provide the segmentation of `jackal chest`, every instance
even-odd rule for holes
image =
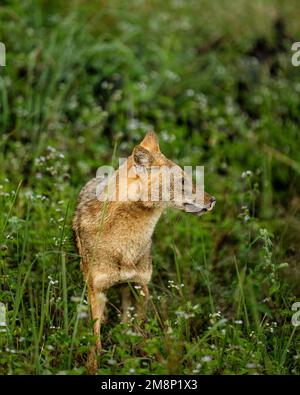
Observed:
[[[101,288],[114,285],[120,283],[134,282],[139,283],[147,283],[150,281],[152,273],[151,252],[151,239],[142,244],[141,239],[137,240],[131,238],[121,239],[117,245],[112,246],[106,245],[107,250],[104,256],[109,257],[109,260],[99,259],[93,267],[95,286]]]
[[[129,220],[123,223],[120,223],[118,227],[114,227],[110,229],[109,233],[106,234],[107,247],[114,251],[121,265],[128,266],[133,265],[137,265],[141,259],[151,247],[152,235],[160,213],[152,216],[145,221],[135,218],[131,223]]]

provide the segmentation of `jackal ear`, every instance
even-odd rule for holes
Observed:
[[[149,150],[150,151],[160,151],[158,138],[154,132],[150,130],[151,131],[148,131],[142,142],[139,144],[143,147]]]
[[[147,168],[151,167],[151,166],[153,162],[153,158],[149,150],[140,145],[139,145],[135,147],[133,151],[133,156],[134,162],[137,166],[141,166]]]

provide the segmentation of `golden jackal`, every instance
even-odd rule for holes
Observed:
[[[154,132],[150,131],[146,135],[142,142],[134,148],[133,153],[119,169],[99,187],[99,179],[96,178],[87,183],[80,193],[73,224],[77,245],[81,258],[81,266],[88,290],[88,294],[94,326],[94,333],[97,339],[96,348],[91,351],[89,358],[90,371],[96,367],[95,352],[100,350],[101,346],[100,335],[100,327],[103,317],[106,300],[106,293],[109,288],[117,284],[127,284],[122,287],[122,299],[123,319],[126,321],[128,307],[130,306],[130,290],[127,283],[136,283],[139,287],[142,301],[138,307],[140,312],[145,311],[149,294],[148,287],[152,272],[151,249],[151,239],[156,224],[165,208],[172,207],[198,215],[211,210],[215,204],[215,198],[202,191],[200,200],[191,177],[173,162],[167,159],[160,151],[158,140]],[[175,170],[172,177],[161,169],[170,169]],[[190,190],[182,195],[183,189]],[[166,191],[169,196],[166,200]],[[114,193],[114,199],[110,198]],[[153,188],[154,183],[157,187]]]

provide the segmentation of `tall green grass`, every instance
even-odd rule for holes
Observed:
[[[0,328],[0,374],[84,374],[86,355],[94,342],[85,286],[79,267],[80,259],[74,246],[71,230],[71,220],[79,190],[102,164],[116,163],[118,157],[128,156],[150,126],[158,132],[163,153],[183,166],[205,164],[205,188],[218,198],[215,210],[201,219],[173,211],[166,212],[157,226],[153,244],[154,269],[148,315],[144,326],[140,327],[133,310],[130,324],[120,324],[120,299],[115,289],[110,292],[108,318],[102,329],[103,352],[99,358],[101,373],[278,374],[299,374],[299,329],[291,324],[292,304],[299,299],[299,265],[300,219],[299,180],[300,146],[298,129],[300,117],[299,86],[300,69],[291,66],[291,42],[299,41],[299,12],[294,1],[213,2],[203,1],[130,2],[130,6],[122,1],[78,1],[63,5],[58,1],[48,2],[35,0],[24,2],[3,2],[0,8],[0,39],[7,47],[7,66],[0,69],[0,299],[6,310],[6,326]]]

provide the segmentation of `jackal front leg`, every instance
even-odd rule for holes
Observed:
[[[91,312],[93,323],[94,321],[93,328],[94,334],[96,338],[96,342],[94,347],[91,350],[88,356],[87,365],[88,371],[91,373],[95,373],[97,366],[97,355],[101,349],[101,344],[100,331],[104,313],[106,301],[106,293],[104,289],[96,289],[88,285],[88,291],[89,301],[91,308]]]

